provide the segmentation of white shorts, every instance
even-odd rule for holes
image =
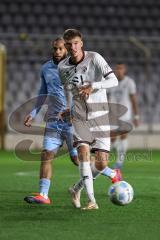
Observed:
[[[110,150],[110,126],[108,125],[101,125],[99,126],[95,120],[83,121],[74,119],[73,122],[73,130],[74,142],[74,146],[78,147],[78,146],[86,144],[90,146],[91,150],[91,152],[100,151],[109,152]]]

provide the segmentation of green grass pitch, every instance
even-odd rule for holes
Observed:
[[[102,175],[94,182],[95,190],[95,195],[100,208],[99,210],[91,211],[84,211],[73,208],[67,191],[69,186],[73,184],[78,179],[79,175],[78,170],[70,161],[67,154],[59,156],[54,161],[54,171],[50,193],[52,204],[48,206],[36,205],[30,205],[24,202],[23,198],[30,193],[38,191],[38,182],[39,162],[29,162],[16,159],[14,153],[1,151],[0,154],[0,239],[4,240],[8,239],[11,240],[49,240],[53,239],[58,240],[105,240],[109,239],[114,240],[156,240],[160,239],[160,151],[140,151],[128,152],[127,158],[123,170],[124,179],[130,183],[133,187],[135,192],[135,197],[133,202],[127,206],[114,206],[107,198],[107,190],[111,182]],[[85,204],[86,198],[84,192],[82,195],[82,204]]]

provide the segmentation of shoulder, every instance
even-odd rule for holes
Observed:
[[[58,69],[60,69],[64,67],[68,62],[69,60],[69,56],[67,57],[61,61],[60,62],[58,65]]]
[[[103,58],[99,53],[92,51],[85,51],[86,55],[86,57],[89,57],[93,59],[94,60]]]
[[[130,94],[135,94],[136,92],[136,83],[135,82],[131,77],[127,76],[125,77],[127,84],[126,83],[127,87],[128,91],[129,89]]]
[[[106,74],[111,71],[112,71],[109,65],[105,59],[103,59],[105,58],[98,53],[96,52],[89,52],[88,55],[89,53],[92,57],[92,62],[95,68],[99,70],[101,73],[102,71],[104,76]]]
[[[49,60],[43,64],[41,68],[42,72],[53,66],[53,61],[51,59]]]
[[[104,58],[103,56],[96,52],[88,52],[88,53],[92,58],[94,64],[99,66],[103,65],[104,67],[104,65],[108,66],[108,64]]]
[[[127,74],[125,77],[125,81],[129,84],[135,84],[135,80],[129,76]]]

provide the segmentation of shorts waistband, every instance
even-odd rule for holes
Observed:
[[[69,122],[65,119],[63,119],[63,120],[59,118],[54,117],[52,118],[47,119],[47,122],[59,121],[62,122]]]

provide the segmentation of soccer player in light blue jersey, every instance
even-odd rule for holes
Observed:
[[[74,164],[78,166],[77,150],[73,148],[72,141],[72,127],[67,117],[64,116],[63,121],[60,117],[59,113],[64,111],[66,108],[66,99],[65,99],[63,87],[59,78],[58,71],[58,63],[66,57],[67,51],[64,45],[64,41],[62,38],[58,38],[52,42],[53,52],[53,58],[47,62],[42,66],[41,73],[41,85],[39,90],[36,104],[33,110],[30,114],[25,117],[24,126],[30,127],[35,117],[40,110],[46,99],[48,99],[48,108],[47,119],[44,137],[43,144],[43,150],[41,154],[40,178],[39,183],[39,194],[31,196],[27,196],[23,199],[28,203],[49,204],[51,202],[48,196],[51,181],[52,171],[52,161],[58,149],[62,146],[64,141],[66,142],[71,159]]]

